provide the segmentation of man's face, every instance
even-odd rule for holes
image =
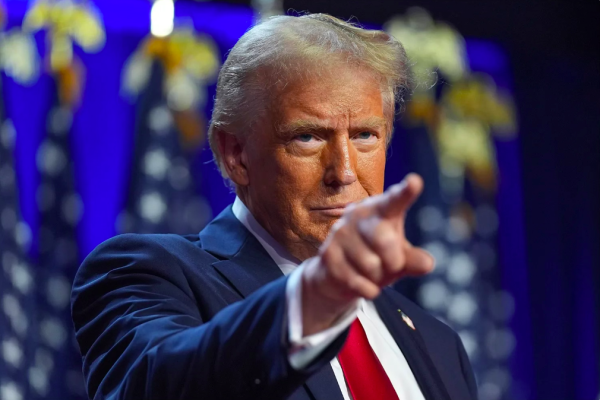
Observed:
[[[367,72],[357,68],[343,67],[320,78],[307,81],[290,82],[273,100],[269,115],[244,142],[242,156],[248,172],[248,184],[238,192],[260,224],[278,241],[300,260],[314,256],[332,226],[341,217],[345,205],[383,192],[386,155],[386,121],[379,83]]]

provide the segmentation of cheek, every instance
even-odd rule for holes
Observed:
[[[304,157],[299,157],[292,154],[283,148],[274,155],[274,162],[273,169],[278,183],[288,187],[292,191],[296,191],[299,195],[304,192],[314,189],[315,185],[318,185],[322,177],[322,168],[318,156]]]
[[[359,154],[357,162],[357,174],[362,186],[370,196],[382,193],[384,188],[384,182],[386,159],[386,149],[382,148],[374,152],[369,153]]]
[[[304,199],[314,193],[319,186],[322,173],[322,168],[317,159],[309,158],[299,158],[289,154],[284,150],[277,150],[272,151],[261,160],[256,160],[261,166],[250,173],[252,182],[259,182],[261,192],[268,192],[272,198],[276,198],[281,202],[281,206],[291,207],[295,208],[302,204]]]

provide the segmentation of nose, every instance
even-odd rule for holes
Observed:
[[[327,144],[327,151],[323,152],[324,159],[323,162],[325,167],[324,182],[326,185],[335,188],[349,185],[353,183],[357,180],[356,167],[356,151],[353,146],[350,139],[347,135],[341,135],[336,137]]]

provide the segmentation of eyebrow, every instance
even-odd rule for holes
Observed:
[[[321,131],[333,131],[334,129],[332,126],[311,120],[298,119],[286,124],[280,125],[277,130],[281,133],[292,134]],[[387,125],[387,121],[385,118],[381,117],[372,116],[352,124],[352,130],[377,130]]]

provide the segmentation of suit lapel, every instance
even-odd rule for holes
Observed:
[[[241,297],[245,298],[266,284],[283,276],[281,270],[258,241],[243,225],[235,216],[229,206],[200,233],[201,245],[204,250],[214,255],[219,260],[212,264],[215,269],[229,281]],[[305,390],[310,392],[315,400],[344,400],[331,366],[328,364],[308,379],[304,386]],[[306,393],[297,390],[291,398],[296,399],[306,399]]]
[[[332,368],[330,364],[328,364],[312,376],[306,381],[305,386],[316,400],[343,400],[343,396]]]
[[[395,306],[395,302],[386,292],[394,289],[386,289],[382,293],[374,302],[380,316],[405,357],[426,400],[452,400],[434,364],[431,359],[428,351],[418,329],[413,329],[403,320],[401,312]]]
[[[233,213],[230,205],[200,233],[201,244],[203,249],[221,260],[213,263],[213,267],[219,271],[244,298],[266,284],[283,276],[282,272],[263,247],[258,241],[239,221]]]

